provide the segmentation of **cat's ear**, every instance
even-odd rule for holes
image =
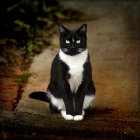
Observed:
[[[62,25],[59,25],[59,31],[60,33],[64,33],[68,31],[68,29]]]
[[[83,24],[83,26],[82,24],[78,30],[81,32],[82,32],[86,33],[87,29],[87,24]]]

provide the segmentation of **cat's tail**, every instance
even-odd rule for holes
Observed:
[[[31,98],[39,100],[44,101],[49,103],[50,101],[50,99],[48,97],[46,92],[43,92],[39,91],[37,92],[33,92],[28,96]]]

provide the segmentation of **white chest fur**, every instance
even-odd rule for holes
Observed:
[[[66,54],[62,51],[60,50],[59,54],[60,58],[65,64],[69,66],[69,71],[70,77],[69,82],[71,90],[71,91],[75,93],[77,90],[79,86],[82,81],[83,77],[83,66],[85,63],[87,59],[88,55],[88,51],[86,48],[86,50],[82,52],[79,54],[72,56]]]

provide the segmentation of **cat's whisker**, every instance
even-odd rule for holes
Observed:
[[[80,53],[86,49],[80,48],[79,47],[77,51]]]
[[[65,53],[69,51],[67,50],[69,49],[65,48],[60,49]]]

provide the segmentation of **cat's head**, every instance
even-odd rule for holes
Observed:
[[[80,27],[81,28],[75,29],[70,30],[63,26],[64,25],[59,25],[60,39],[60,49],[66,54],[71,55],[75,55],[80,53],[86,49],[87,47],[87,38],[86,36],[87,26],[88,25],[84,24]]]

